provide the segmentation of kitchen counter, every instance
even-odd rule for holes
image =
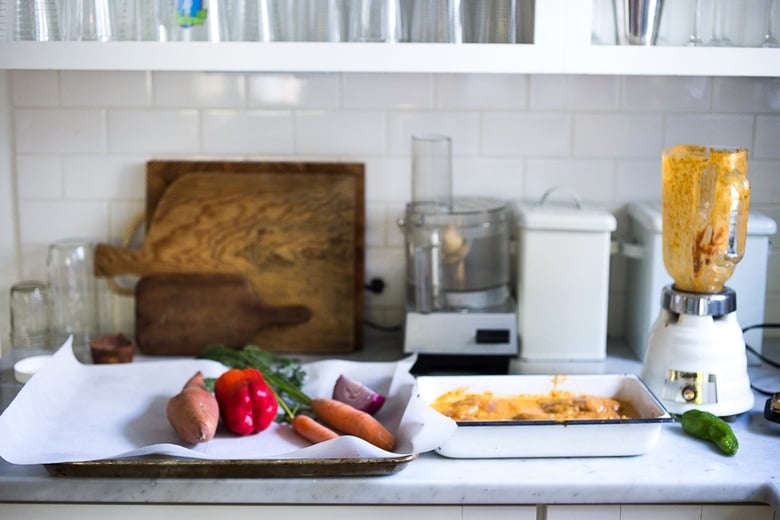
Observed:
[[[778,459],[780,425],[766,421],[762,412],[767,397],[757,393],[753,410],[740,416],[731,424],[741,444],[735,457],[722,456],[713,445],[693,439],[682,432],[678,424],[665,424],[658,442],[649,453],[634,457],[594,458],[453,460],[431,453],[423,454],[395,474],[385,476],[358,478],[180,479],[115,479],[51,477],[42,466],[17,466],[0,460],[0,502],[33,502],[155,504],[399,504],[456,505],[479,504],[712,504],[753,502],[768,504],[776,511],[780,510],[780,463]],[[557,372],[636,373],[641,365],[621,344],[611,343],[607,361],[600,363],[557,364],[552,366],[518,362],[512,363],[512,373],[544,373],[555,367]],[[367,360],[397,359],[403,356],[396,338],[372,332],[365,350],[343,358]],[[0,359],[0,403],[4,409],[21,386],[13,381],[11,354]],[[780,391],[780,372],[750,359],[751,382],[758,387]],[[780,341],[765,341],[764,353],[780,360]]]

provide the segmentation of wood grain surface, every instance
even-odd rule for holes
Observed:
[[[125,274],[147,275],[163,273],[208,273],[241,274],[250,280],[259,298],[270,306],[305,305],[312,310],[311,320],[299,326],[283,328],[264,328],[258,332],[254,342],[270,350],[293,352],[343,352],[362,347],[364,244],[364,171],[362,163],[272,163],[185,161],[151,161],[147,169],[147,230],[143,244],[137,250],[100,244],[96,248],[95,275],[108,277]]]
[[[311,317],[311,311],[304,305],[281,306],[270,306],[261,301],[249,280],[242,275],[224,274],[199,274],[177,273],[151,275],[141,278],[136,287],[135,341],[140,351],[148,355],[199,355],[206,346],[220,344],[233,348],[239,348],[253,341],[262,328],[298,326],[307,322]]]

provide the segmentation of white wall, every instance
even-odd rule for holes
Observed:
[[[12,177],[19,209],[15,222],[21,245],[21,277],[42,278],[46,243],[68,236],[90,237],[102,241],[119,242],[132,218],[144,209],[144,162],[151,158],[226,158],[231,159],[360,161],[366,163],[366,277],[382,276],[390,283],[386,294],[367,297],[368,317],[388,324],[400,322],[403,285],[402,236],[395,223],[410,195],[410,134],[419,131],[443,132],[453,137],[455,194],[535,200],[550,186],[564,185],[577,191],[586,202],[610,209],[618,215],[618,239],[628,224],[623,207],[628,202],[660,199],[660,151],[664,146],[686,142],[747,146],[751,152],[752,208],[780,221],[780,79],[676,77],[384,74],[262,74],[32,71],[8,73],[10,82],[13,165]],[[623,260],[614,256],[610,286],[610,336],[622,337],[625,275]],[[769,261],[767,319],[780,322],[780,245]],[[132,332],[132,302],[122,298],[112,312],[111,328]]]

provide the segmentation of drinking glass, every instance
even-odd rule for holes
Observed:
[[[272,0],[233,0],[229,14],[230,21],[229,28],[231,41],[251,41],[268,42],[281,39],[279,32],[279,3]]]
[[[71,0],[61,3],[62,9],[61,18],[63,39],[81,41],[97,41],[104,42],[116,39],[117,33],[115,25],[117,21],[115,12],[116,4],[110,0]]]
[[[415,42],[463,43],[463,32],[460,0],[419,0],[414,2],[411,15],[410,40]]]
[[[55,0],[16,0],[15,7],[14,40],[48,41],[60,39],[57,6]]]
[[[355,42],[398,42],[402,40],[402,17],[400,0],[352,0],[349,4],[348,19],[349,17],[348,40]]]
[[[771,48],[778,47],[778,41],[774,33],[774,20],[775,0],[766,0],[766,30],[762,47],[769,47]]]
[[[14,284],[10,291],[10,305],[11,347],[16,349],[52,348],[49,331],[49,302],[47,285],[44,281],[26,280]]]
[[[462,10],[464,37],[464,42],[483,43],[516,43],[517,37],[518,6],[516,0],[494,0],[487,2],[480,0],[463,0]]]
[[[74,239],[58,241],[49,245],[47,260],[47,271],[49,292],[51,300],[51,318],[52,340],[56,346],[61,345],[69,336],[73,336],[73,349],[78,358],[84,361],[89,360],[89,343],[97,337],[98,320],[99,316],[96,283],[94,272],[94,247],[89,241]]]
[[[702,13],[701,0],[693,0],[692,27],[692,31],[688,41],[688,46],[699,46],[703,44],[700,32],[701,28],[701,19]]]

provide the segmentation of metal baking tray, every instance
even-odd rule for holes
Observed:
[[[631,405],[640,414],[637,419],[551,421],[547,420],[469,421],[458,421],[456,432],[435,451],[442,456],[455,458],[572,457],[631,456],[646,453],[654,446],[660,434],[663,423],[674,422],[672,417],[644,383],[635,375],[523,375],[491,376],[422,376],[417,378],[417,389],[423,401],[430,404],[443,393],[463,387],[472,392],[492,392],[496,395],[531,394],[546,394],[554,389],[599,396],[616,398]]]
[[[415,454],[384,458],[333,458],[297,459],[218,460],[182,459],[173,458],[148,457],[49,464],[44,465],[49,474],[63,477],[116,478],[265,478],[320,477],[381,476],[395,473],[405,468],[407,464],[416,458]]]

